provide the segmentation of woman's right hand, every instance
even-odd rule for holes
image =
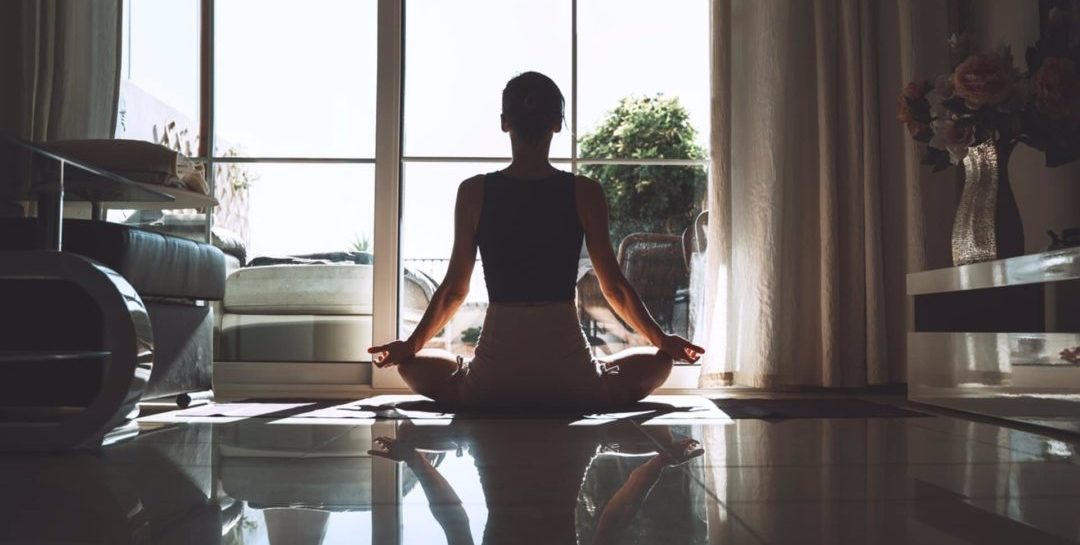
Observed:
[[[416,351],[408,342],[400,340],[395,341],[382,345],[370,347],[367,353],[374,354],[373,361],[376,367],[382,368],[397,365],[415,356]]]
[[[378,449],[369,450],[368,454],[372,456],[384,458],[392,461],[399,462],[411,463],[417,460],[420,456],[416,449],[405,443],[389,437],[382,436],[374,439],[373,442]]]
[[[663,352],[670,356],[674,361],[684,361],[690,363],[696,363],[705,352],[705,349],[694,344],[679,335],[667,334],[662,339],[658,347]]]

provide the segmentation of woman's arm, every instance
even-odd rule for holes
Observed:
[[[379,437],[374,440],[375,446],[385,450],[373,449],[368,451],[368,455],[405,463],[414,473],[429,503],[429,508],[446,535],[448,545],[473,545],[468,515],[458,495],[450,484],[427,459],[414,449],[388,437]]]
[[[618,263],[610,240],[607,202],[602,188],[599,183],[586,177],[578,176],[576,183],[576,195],[579,217],[584,230],[587,249],[603,295],[615,312],[637,332],[645,337],[649,342],[675,359],[694,363],[705,350],[690,343],[680,336],[666,334],[651,315],[634,288],[624,276]]]
[[[375,363],[379,368],[395,365],[412,357],[440,330],[447,324],[467,296],[477,254],[476,231],[483,194],[483,176],[467,179],[459,186],[455,208],[453,249],[445,278],[435,292],[423,316],[410,337],[403,341],[395,341],[385,345],[370,347],[368,353],[376,354]]]

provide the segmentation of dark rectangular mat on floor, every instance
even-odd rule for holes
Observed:
[[[924,417],[931,415],[913,411],[889,405],[851,398],[744,398],[720,398],[713,400],[717,407],[732,419],[753,419],[776,420],[808,418],[879,418]]]

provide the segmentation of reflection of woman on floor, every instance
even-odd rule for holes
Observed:
[[[548,157],[553,134],[562,130],[564,98],[552,79],[531,71],[512,79],[502,93],[502,129],[510,135],[513,159],[507,169],[467,179],[459,186],[455,211],[454,243],[447,274],[411,337],[368,349],[379,367],[398,365],[401,376],[412,390],[444,403],[471,405],[614,405],[640,400],[665,381],[674,360],[695,362],[705,350],[660,328],[620,270],[609,238],[607,204],[601,185],[591,179],[555,169]],[[601,361],[595,360],[579,323],[575,303],[578,262],[583,239],[604,296],[618,315],[656,347],[631,349]],[[474,359],[467,363],[445,351],[421,349],[450,320],[467,295],[478,249],[481,255],[490,303]]]
[[[589,544],[615,543],[633,520],[665,469],[683,464],[704,453],[698,442],[691,439],[675,440],[667,427],[653,426],[639,429],[625,422],[602,426],[568,426],[566,421],[538,421],[527,426],[509,421],[473,421],[459,432],[456,426],[415,427],[407,423],[400,428],[397,440],[384,437],[375,439],[377,449],[368,454],[404,463],[413,471],[424,492],[433,515],[446,534],[448,545],[473,544],[467,512],[452,486],[419,450],[453,450],[466,443],[479,473],[488,512],[483,541],[487,544],[521,543],[574,544],[581,538],[576,513],[585,473],[601,447],[622,454],[648,455],[647,460],[636,468],[603,507]],[[543,461],[530,464],[534,457]],[[643,437],[642,430],[652,436]]]

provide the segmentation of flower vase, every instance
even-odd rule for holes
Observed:
[[[984,143],[971,147],[963,161],[965,173],[965,183],[955,218],[952,235],[952,258],[954,266],[958,266],[1022,255],[1024,248],[1024,234],[1019,210],[1009,182],[1008,163],[1014,144]]]

